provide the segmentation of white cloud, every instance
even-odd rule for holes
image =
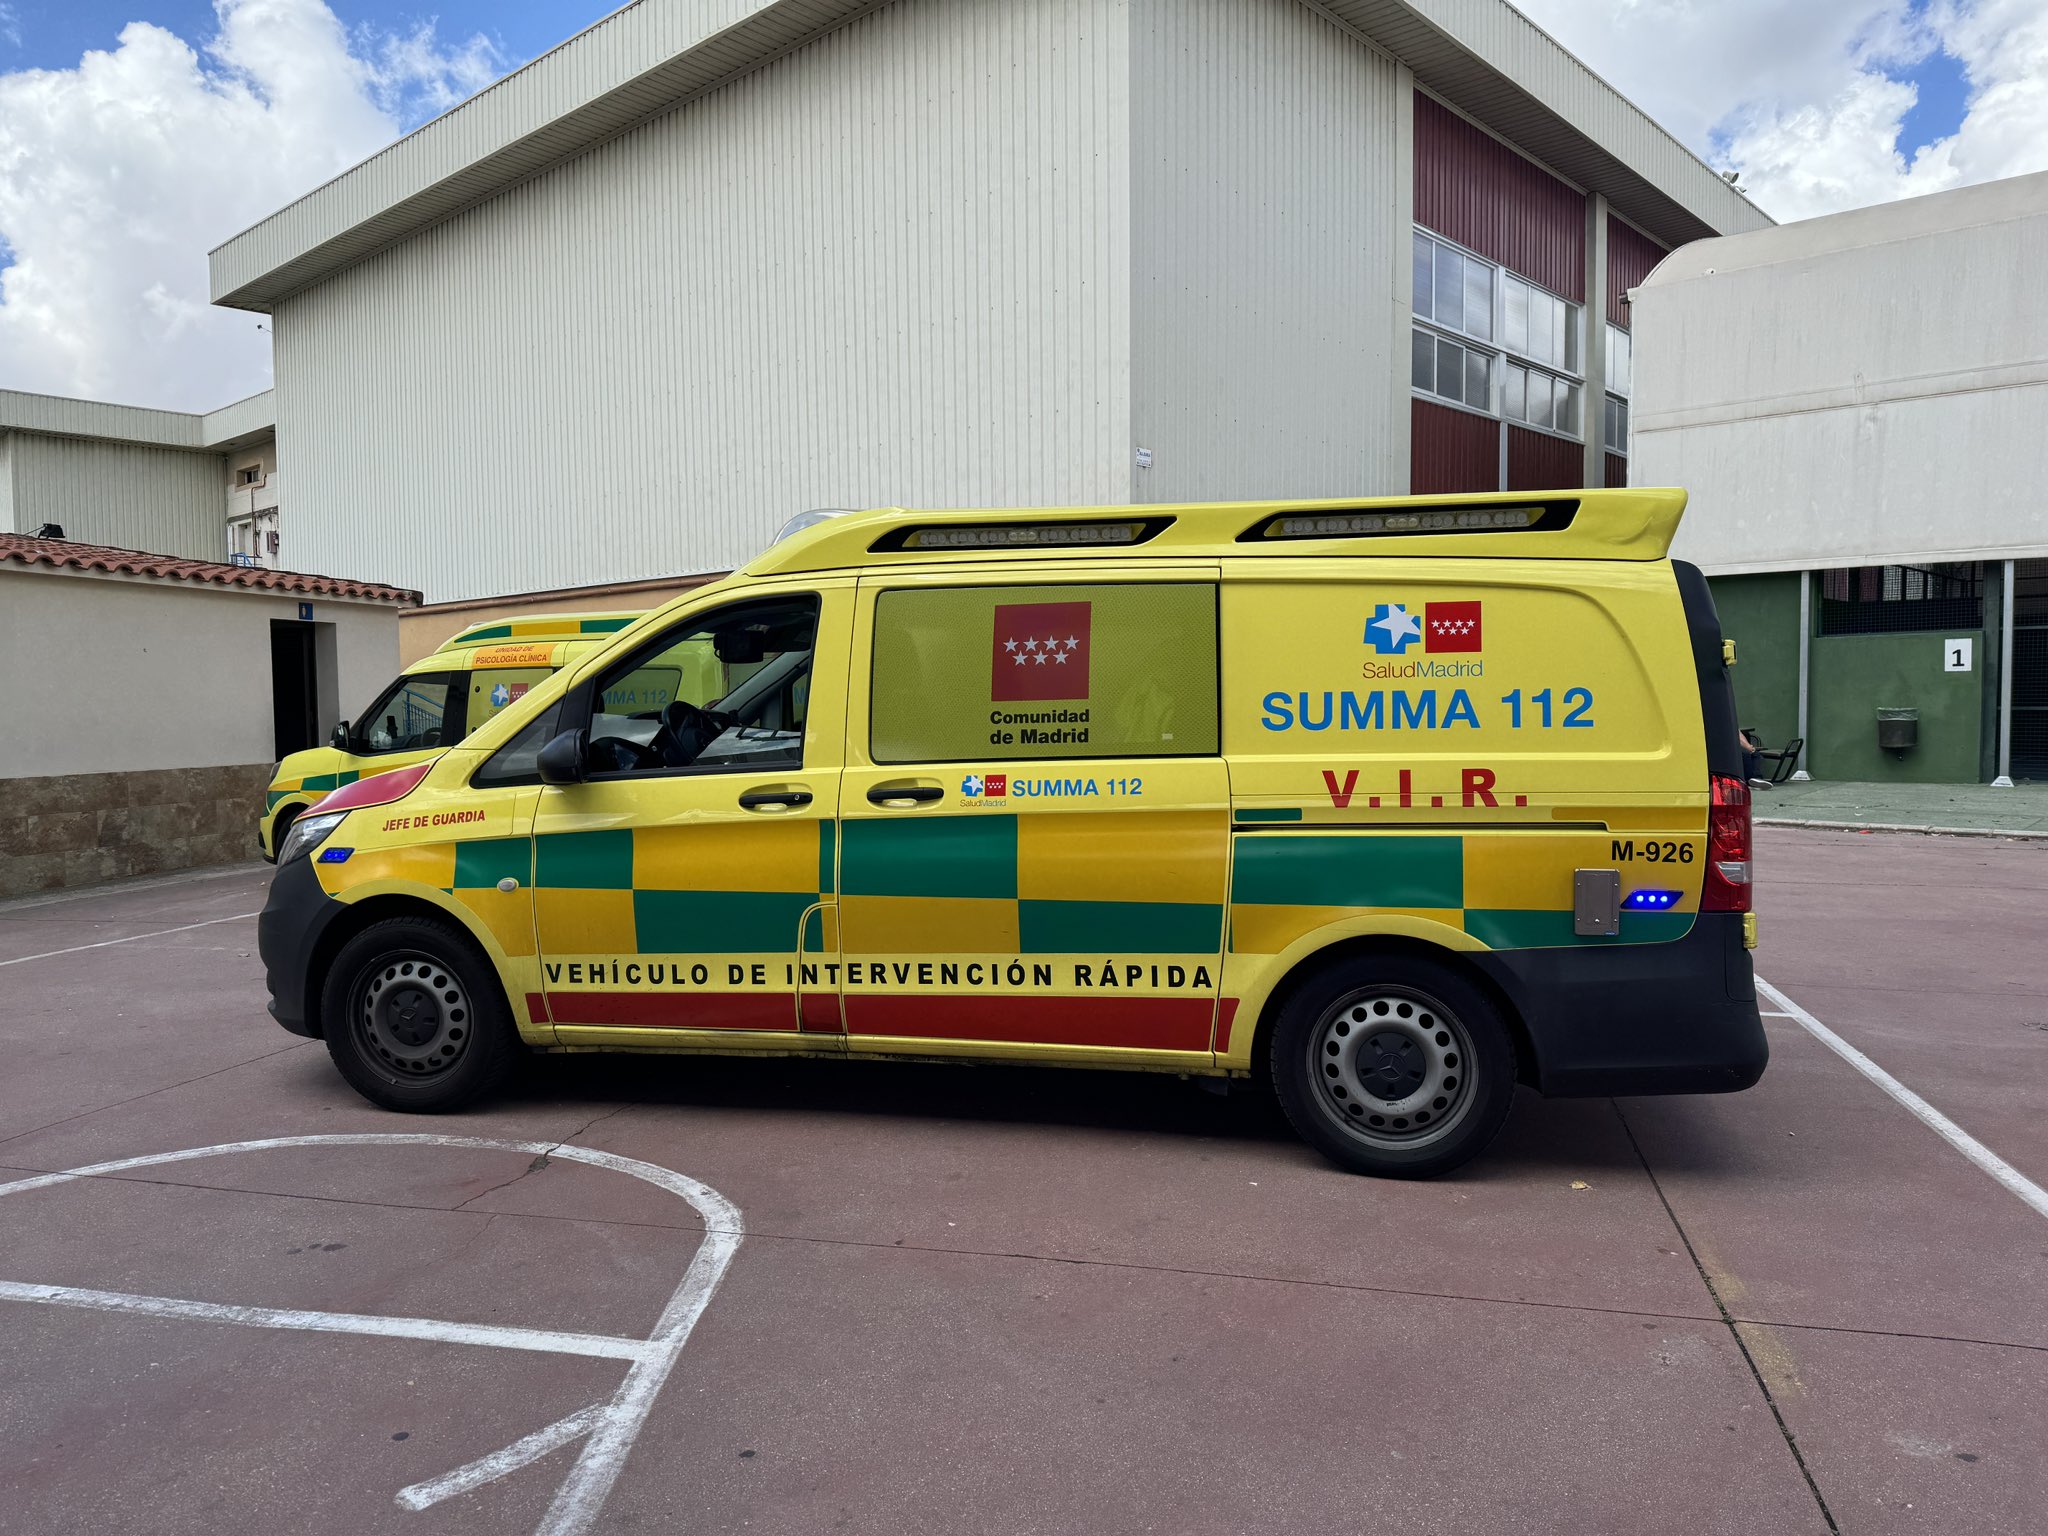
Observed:
[[[2048,13],[2038,0],[1938,0],[1922,8],[1894,0],[1516,0],[1523,10],[1716,167],[1737,170],[1754,200],[1777,219],[1789,220],[2048,168]],[[1970,91],[1965,119],[1954,133],[1919,148],[1899,143],[1902,121],[1918,100],[1911,71],[1937,50],[1949,53],[1966,71]]]
[[[0,386],[186,409],[209,409],[269,386],[269,340],[254,316],[209,307],[206,251],[386,144],[404,128],[458,101],[496,75],[502,60],[482,36],[447,49],[426,24],[406,34],[347,33],[323,0],[216,0],[217,35],[197,49],[161,27],[135,21],[123,28],[113,51],[89,51],[74,69],[0,73],[0,262],[0,375]]]

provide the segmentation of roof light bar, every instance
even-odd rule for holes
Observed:
[[[876,541],[872,550],[925,552],[1127,546],[1146,542],[1170,523],[1169,517],[1112,521],[953,524],[892,530]]]
[[[1287,513],[1272,517],[1243,536],[1247,540],[1336,538],[1546,530],[1568,527],[1576,502],[1507,506],[1448,507],[1378,512]]]

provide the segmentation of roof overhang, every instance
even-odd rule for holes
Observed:
[[[883,3],[879,0],[636,0],[217,248],[209,256],[213,302],[260,312],[423,230],[799,47]],[[1315,7],[1411,67],[1418,82],[1587,190],[1604,194],[1617,212],[1666,245],[1767,226],[1771,221],[1656,124],[1504,0],[1319,0]]]
[[[1506,0],[1319,0],[1319,7],[1367,36],[1412,69],[1416,82],[1587,191],[1605,196],[1613,210],[1670,249],[1704,237],[1767,228],[1774,222],[1703,161]]]
[[[0,432],[15,431],[202,453],[225,453],[273,438],[275,426],[275,392],[266,391],[209,413],[190,413],[4,390],[0,390]]]

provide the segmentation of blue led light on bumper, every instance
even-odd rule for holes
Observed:
[[[346,862],[352,855],[353,851],[352,847],[331,847],[321,852],[318,856],[317,862],[330,863],[339,863]]]
[[[1673,907],[1683,894],[1679,891],[1663,890],[1636,890],[1626,897],[1622,904],[1624,910],[1637,911],[1662,911]]]

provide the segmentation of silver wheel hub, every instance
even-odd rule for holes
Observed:
[[[450,1069],[462,1058],[471,1032],[471,1008],[461,983],[447,967],[426,954],[391,955],[369,970],[358,984],[354,1018],[357,1035],[373,1058],[395,1074],[418,1078],[432,1077]]]
[[[1415,1147],[1442,1139],[1464,1116],[1472,1103],[1470,1038],[1462,1023],[1436,1000],[1418,991],[1397,987],[1373,987],[1344,996],[1326,1010],[1311,1036],[1311,1073],[1326,1111],[1353,1136],[1377,1146]]]

